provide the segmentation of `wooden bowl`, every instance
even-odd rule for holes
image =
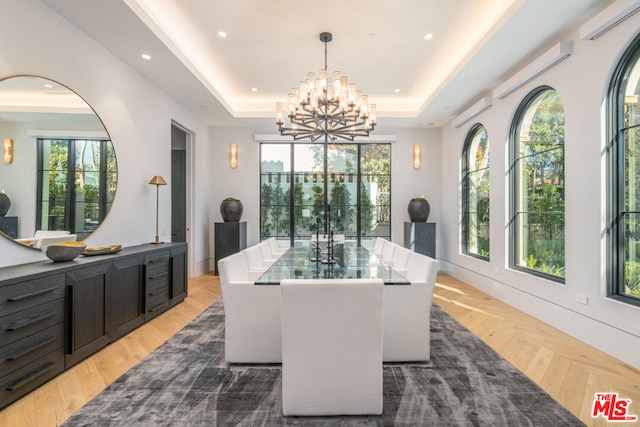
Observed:
[[[86,248],[86,244],[82,242],[58,242],[50,244],[46,248],[46,256],[50,259],[55,262],[63,262],[70,261],[74,259],[80,255],[84,250]]]

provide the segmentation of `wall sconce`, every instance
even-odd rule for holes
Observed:
[[[414,169],[419,169],[420,167],[420,145],[415,144],[413,148],[413,165]]]
[[[14,142],[13,140],[9,138],[5,138],[4,141],[4,161],[9,164],[13,162],[14,156]]]
[[[237,144],[233,143],[235,144],[231,144],[230,159],[230,164],[231,168],[235,169],[238,165],[238,151]]]
[[[159,244],[164,242],[159,240],[158,230],[159,208],[159,185],[167,185],[166,181],[160,176],[154,176],[148,183],[152,185],[156,185],[156,218],[155,241],[151,242],[154,244]]]

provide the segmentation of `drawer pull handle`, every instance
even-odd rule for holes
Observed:
[[[10,324],[6,331],[14,331],[24,327],[29,326],[33,324],[49,318],[54,316],[56,314],[53,312],[49,312],[33,318],[28,318],[20,322],[17,322],[11,325]]]
[[[149,309],[149,313],[153,313],[154,312],[158,309],[164,307],[166,305],[165,302],[161,302],[163,303],[158,304],[153,307]]]
[[[154,296],[158,294],[166,293],[166,289],[159,289],[161,290],[153,291],[148,293],[148,296]]]
[[[16,296],[8,299],[7,301],[10,302],[16,302],[35,297],[47,293],[54,291],[58,289],[57,287],[53,287],[55,288],[50,288],[42,290],[27,294]]]
[[[6,360],[8,361],[12,361],[17,359],[29,353],[45,346],[49,344],[54,341],[54,337],[49,337],[49,338],[35,345],[28,348],[22,350],[18,353],[14,353],[13,355],[9,355]]]
[[[41,368],[27,376],[23,378],[17,382],[7,387],[6,390],[10,391],[14,391],[28,383],[33,380],[41,376],[50,371],[54,364],[53,362],[49,362]]]
[[[154,280],[161,277],[165,276],[169,273],[168,272],[164,272],[153,276],[149,276],[148,279],[150,280]]]

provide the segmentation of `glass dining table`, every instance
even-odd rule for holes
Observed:
[[[385,285],[410,285],[409,281],[394,269],[385,264],[366,248],[358,246],[355,242],[346,242],[342,244],[335,244],[333,250],[333,263],[327,263],[327,254],[328,248],[321,246],[319,252],[313,241],[304,241],[289,249],[278,259],[255,281],[255,285],[279,285],[281,280],[288,279],[349,279],[353,278],[372,279],[382,279]]]

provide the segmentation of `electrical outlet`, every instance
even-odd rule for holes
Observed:
[[[500,274],[500,270],[499,267],[494,267],[494,274],[498,275]]]
[[[581,304],[588,305],[588,297],[585,295],[580,293],[576,293],[576,302],[580,303]]]

